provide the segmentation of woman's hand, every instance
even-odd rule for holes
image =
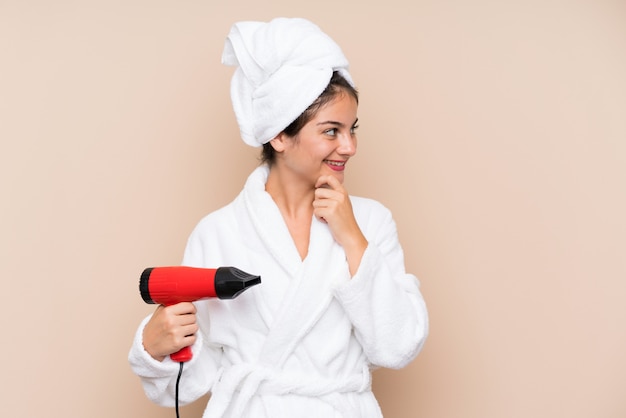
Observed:
[[[327,223],[335,240],[343,247],[346,254],[351,275],[355,274],[368,243],[357,223],[355,218],[348,193],[340,182],[333,176],[321,176],[316,183],[315,198],[313,203],[314,211],[316,218]]]
[[[158,306],[151,318],[147,323],[143,331],[143,344],[146,351],[154,358],[161,362],[166,356],[176,352],[185,347],[193,344],[197,340],[195,335],[198,330],[198,326],[196,322],[196,307],[190,302],[184,302],[169,306]]]

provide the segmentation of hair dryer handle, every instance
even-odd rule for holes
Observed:
[[[187,362],[192,359],[193,355],[191,350],[191,346],[187,346],[176,352],[171,354],[170,357],[172,360],[180,363]]]

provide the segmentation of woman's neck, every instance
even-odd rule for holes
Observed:
[[[310,184],[291,176],[282,175],[280,171],[272,167],[269,172],[265,188],[280,209],[284,216],[297,217],[303,214],[311,218],[313,210],[312,203],[314,199],[315,189]]]
[[[278,207],[281,213],[296,247],[302,259],[306,258],[308,251],[311,224],[313,213],[314,188],[302,182],[296,181],[293,177],[285,178],[285,176],[281,176],[278,170],[270,169],[265,189],[270,195]]]

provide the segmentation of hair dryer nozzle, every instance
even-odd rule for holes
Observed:
[[[248,288],[261,283],[261,277],[256,275],[252,275],[234,267],[221,267],[217,269],[215,276],[215,290],[219,299],[233,299]]]

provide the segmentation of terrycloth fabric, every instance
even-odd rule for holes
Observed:
[[[356,218],[369,243],[357,272],[351,279],[342,248],[333,239],[327,225],[312,218],[308,256],[301,259],[277,206],[264,190],[268,169],[263,165],[250,175],[242,192],[231,204],[205,217],[190,236],[184,259],[186,265],[205,267],[234,266],[262,277],[262,282],[230,301],[212,300],[196,302],[200,336],[192,348],[195,357],[185,366],[180,387],[181,403],[193,401],[208,391],[213,393],[203,417],[305,418],[310,417],[381,417],[381,411],[371,391],[371,368],[377,366],[399,368],[408,364],[419,352],[428,332],[427,311],[415,277],[405,272],[403,254],[390,212],[374,200],[351,197]],[[129,358],[134,372],[139,375],[149,398],[162,405],[173,405],[177,367],[171,360],[155,361],[144,351],[141,341],[143,323],[139,328]]]
[[[237,23],[233,25],[226,40],[222,58],[224,65],[238,66],[231,80],[231,98],[243,141],[252,146],[260,146],[275,137],[309,107],[322,92],[329,82],[334,70],[338,71],[353,85],[352,79],[348,71],[348,62],[338,45],[317,26],[309,21],[301,18],[277,18],[266,23],[250,21]]]

